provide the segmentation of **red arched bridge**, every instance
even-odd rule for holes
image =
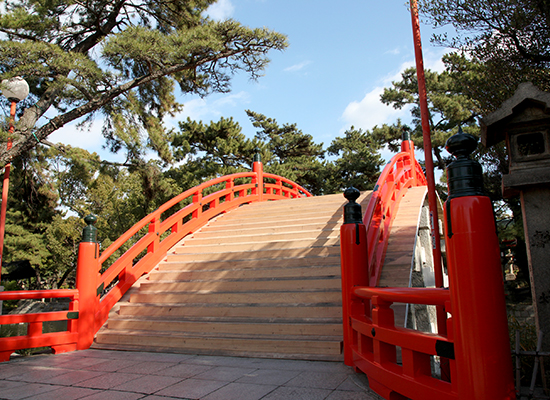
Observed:
[[[479,274],[475,263],[482,259],[483,266],[493,263],[474,248],[481,242],[487,255],[486,231],[493,229],[492,214],[475,225],[460,225],[474,215],[463,210],[478,207],[475,196],[453,198],[456,208],[446,208],[446,225],[452,221],[452,232],[446,232],[450,288],[434,288],[434,268],[425,176],[413,153],[412,142],[405,141],[401,150],[384,169],[373,192],[357,193],[313,197],[297,183],[263,171],[261,162],[254,162],[253,171],[223,176],[186,191],[140,221],[108,248],[100,252],[92,219],[88,218],[79,252],[76,289],[0,292],[0,300],[70,298],[68,309],[63,311],[0,316],[0,324],[28,324],[24,336],[0,338],[0,358],[5,362],[15,350],[49,346],[56,353],[94,348],[342,361],[367,375],[371,389],[388,399],[515,399],[509,368],[510,350],[502,347],[507,338],[498,291],[487,282],[495,277]],[[43,324],[48,321],[66,321],[66,331],[45,334]],[[456,273],[458,260],[466,263],[465,272]]]

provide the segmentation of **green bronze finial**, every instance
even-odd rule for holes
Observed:
[[[85,221],[87,225],[83,230],[82,242],[88,242],[97,243],[97,229],[94,225],[97,221],[97,217],[91,214],[84,218],[84,222]]]
[[[261,156],[259,152],[260,151],[257,151],[254,156],[253,158],[253,162],[261,162]]]

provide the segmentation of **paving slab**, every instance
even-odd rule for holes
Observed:
[[[239,383],[231,383],[202,398],[205,400],[225,400],[229,399],[250,400],[259,400],[263,398],[268,394],[278,388],[277,386],[267,385],[262,385]]]
[[[274,369],[258,369],[254,371],[246,374],[245,374],[235,382],[240,383],[247,383],[267,385],[275,385],[280,386],[286,383],[300,374],[300,371],[290,370],[290,371]]]
[[[90,389],[86,388],[68,387],[60,387],[54,390],[32,396],[32,400],[74,400],[84,398],[96,394],[97,390]]]
[[[248,358],[100,350],[85,350],[57,355],[40,355],[16,358],[0,364],[0,399],[67,400],[167,400],[172,399],[201,400],[382,400],[369,390],[367,378],[341,363],[275,359]]]
[[[158,395],[162,395],[171,397],[182,398],[197,400],[202,398],[226,385],[227,385],[227,382],[217,381],[200,380],[192,378],[188,379],[164,389],[156,393]]]
[[[242,377],[246,374],[251,373],[255,371],[255,369],[235,367],[219,366],[221,367],[215,367],[203,373],[194,376],[195,379],[215,380],[220,381],[228,382],[232,382]]]
[[[134,392],[148,394],[152,394],[172,386],[182,381],[181,378],[170,377],[166,376],[160,376],[146,375],[134,380],[129,381],[117,386],[113,387],[113,390]]]

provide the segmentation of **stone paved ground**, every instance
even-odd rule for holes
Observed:
[[[177,354],[94,350],[87,350],[57,355],[42,355],[17,359],[0,364],[0,399],[67,400],[79,399],[94,400],[131,400],[138,399],[153,400],[184,399],[231,400],[381,400],[379,396],[369,391],[366,379],[363,374],[357,374],[343,363],[228,357],[198,356]]]

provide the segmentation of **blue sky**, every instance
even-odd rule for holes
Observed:
[[[398,118],[408,120],[409,112],[395,110],[380,103],[379,97],[384,87],[389,87],[394,80],[399,80],[401,71],[415,63],[410,13],[405,0],[374,1],[370,0],[346,0],[339,2],[320,0],[220,0],[208,10],[213,19],[232,18],[249,27],[265,27],[286,34],[290,45],[285,51],[269,53],[271,62],[259,81],[251,81],[243,74],[236,75],[232,82],[232,91],[227,94],[214,94],[204,98],[186,96],[179,98],[184,105],[183,112],[168,123],[177,125],[177,121],[188,117],[205,122],[232,117],[238,122],[247,136],[252,137],[256,132],[244,110],[250,109],[276,119],[279,124],[294,123],[305,133],[312,135],[316,143],[324,143],[325,147],[336,137],[352,126],[366,130],[384,123],[391,123]],[[101,150],[103,139],[97,122],[96,128],[87,133],[75,133],[74,126],[66,127],[50,136],[50,141],[67,143],[99,152],[103,158],[112,160],[121,158]],[[421,25],[426,68],[442,70],[440,59],[445,49],[430,46],[431,26]]]

